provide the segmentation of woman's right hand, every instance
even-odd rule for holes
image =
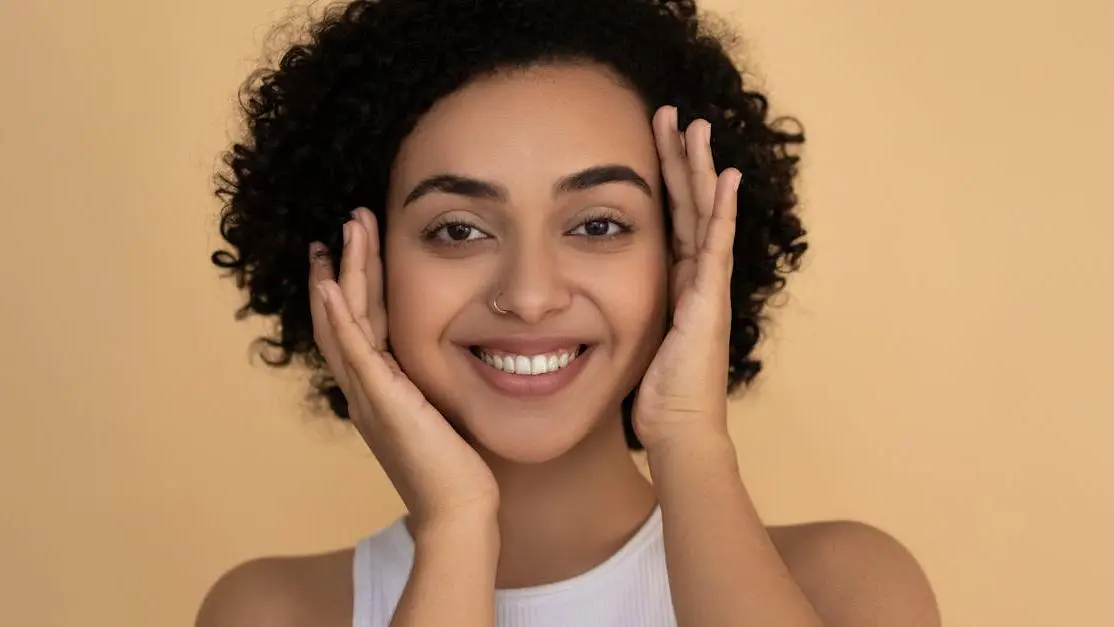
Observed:
[[[347,399],[350,417],[399,493],[409,511],[416,534],[458,522],[494,521],[498,503],[498,486],[489,468],[475,450],[459,435],[407,377],[387,349],[388,324],[383,297],[383,278],[376,219],[369,210],[361,208],[353,212],[353,220],[346,223],[339,278],[323,245],[314,242],[310,250],[310,301],[315,340],[326,360],[329,369]]]

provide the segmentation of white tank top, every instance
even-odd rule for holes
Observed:
[[[605,627],[675,627],[676,623],[667,576],[660,509],[656,509],[631,539],[616,553],[600,565],[571,579],[535,587],[495,591],[496,627],[557,627],[580,626]],[[399,521],[356,544],[353,565],[354,596],[353,627],[388,627],[409,576],[414,556],[414,545],[403,520]]]

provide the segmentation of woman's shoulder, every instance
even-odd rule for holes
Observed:
[[[921,616],[916,625],[939,625],[938,605],[930,584],[923,570],[911,553],[893,536],[868,524],[851,521],[824,521],[799,524],[767,527],[768,533],[783,561],[817,612],[831,624],[875,624],[861,619],[891,616]]]
[[[257,558],[236,566],[219,578],[206,595],[196,619],[196,627],[300,627],[304,626],[347,627],[351,625],[353,592],[352,579],[353,548],[311,555]]]

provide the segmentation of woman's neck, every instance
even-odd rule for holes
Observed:
[[[529,587],[571,578],[601,563],[620,549],[641,526],[656,507],[656,495],[648,479],[641,473],[627,449],[620,420],[608,421],[573,450],[560,458],[543,464],[525,465],[494,462],[492,467],[500,486],[499,526],[501,546],[496,585],[500,589]]]

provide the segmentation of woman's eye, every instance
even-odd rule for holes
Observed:
[[[626,228],[614,220],[603,218],[599,218],[586,221],[571,232],[572,234],[593,237],[606,237],[619,235],[625,232]]]
[[[469,224],[461,222],[456,222],[443,225],[430,233],[431,239],[435,239],[445,243],[455,244],[485,238],[486,234]]]

